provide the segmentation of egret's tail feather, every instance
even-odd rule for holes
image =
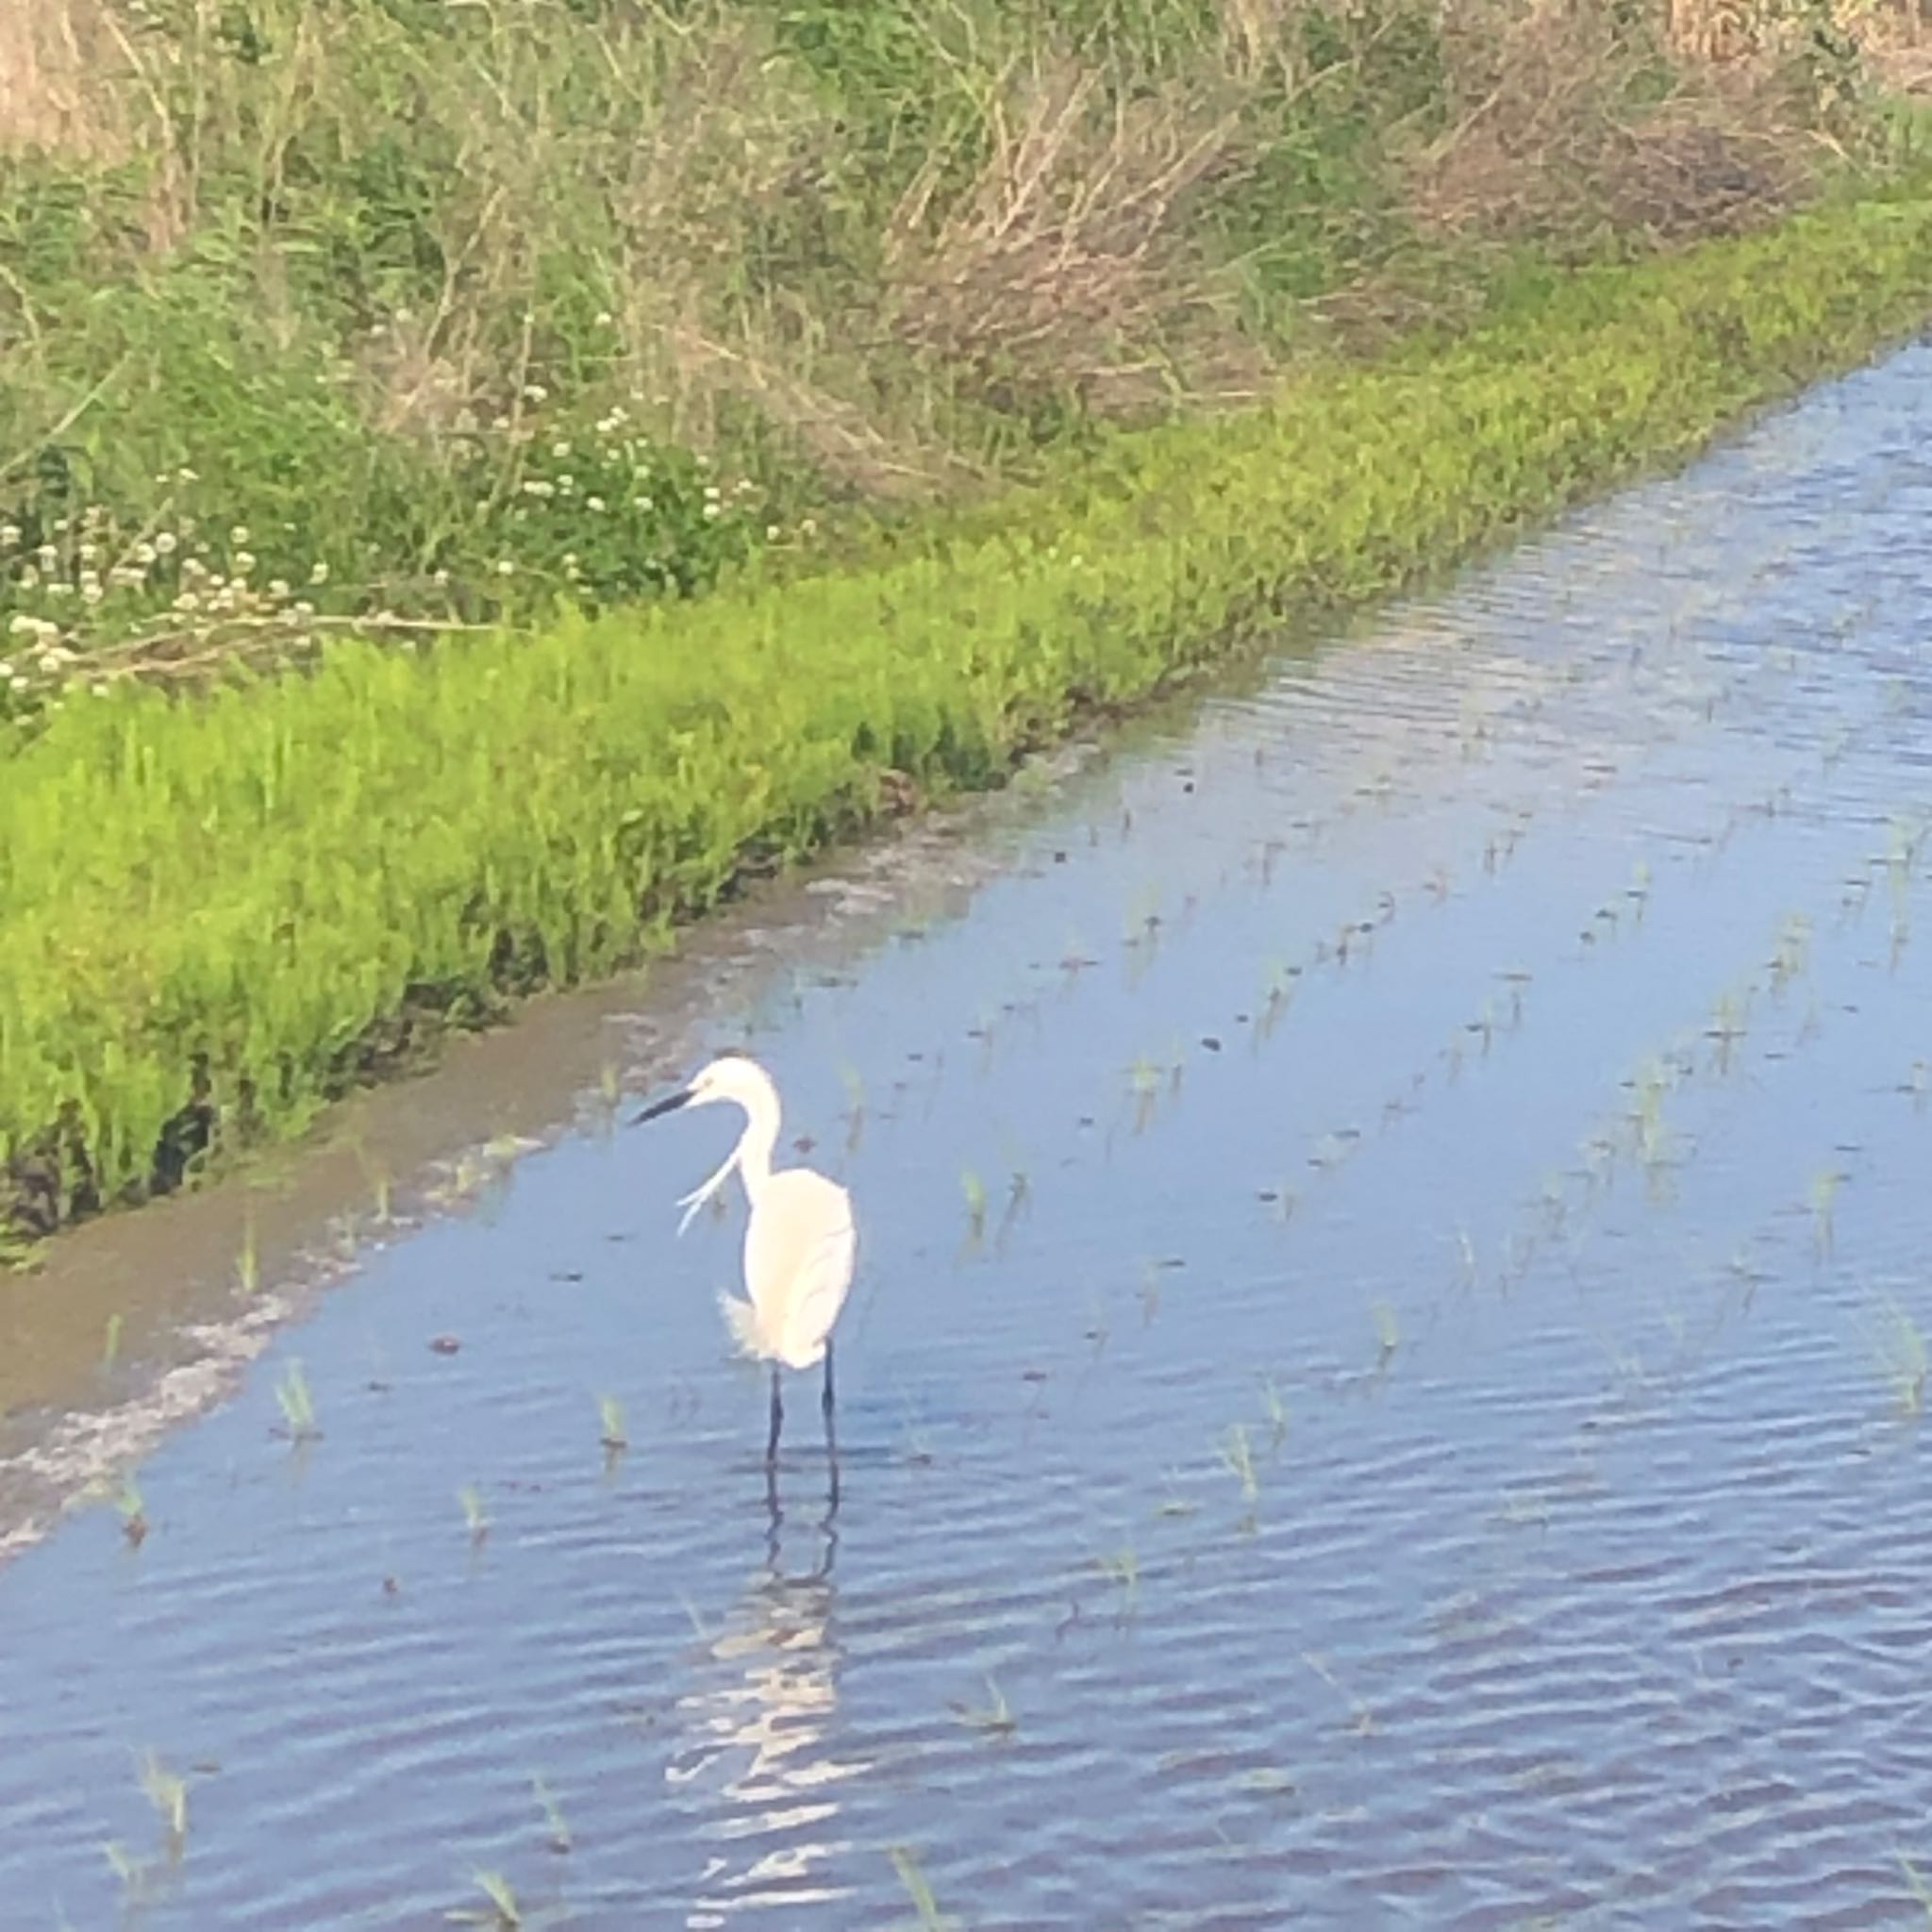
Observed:
[[[749,1356],[762,1355],[757,1308],[748,1301],[726,1291],[720,1291],[719,1306],[738,1353]]]

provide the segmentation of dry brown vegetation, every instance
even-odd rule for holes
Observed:
[[[129,126],[117,21],[108,10],[110,0],[7,0],[0,7],[0,151],[45,151],[87,161],[115,158],[125,151]]]
[[[1239,164],[1240,114],[1219,75],[1144,98],[1098,103],[1099,75],[1063,52],[1007,77],[988,105],[984,158],[966,192],[941,205],[942,167],[929,160],[893,212],[885,253],[886,303],[902,341],[994,381],[1069,380],[1090,400],[1145,369],[1135,350],[1160,334],[1190,280],[1177,208],[1208,175]]]
[[[1762,51],[1748,62],[1724,25],[1733,13],[1671,0],[1668,42],[1682,58],[1667,92],[1644,98],[1640,83],[1657,59],[1655,43],[1586,0],[1548,0],[1486,20],[1467,16],[1443,39],[1457,112],[1446,130],[1412,155],[1407,188],[1418,217],[1434,228],[1573,242],[1607,226],[1668,240],[1736,229],[1783,210],[1805,193],[1817,155],[1818,126],[1799,109],[1789,74]]]

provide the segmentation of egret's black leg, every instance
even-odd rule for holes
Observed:
[[[832,1509],[837,1509],[839,1498],[839,1474],[836,1441],[835,1417],[835,1404],[832,1346],[827,1341],[824,1357],[824,1376],[822,1399],[822,1408],[824,1424],[829,1476],[829,1503]]]
[[[773,1366],[770,1420],[766,1465],[768,1471],[775,1468],[783,1414],[780,1382],[780,1369],[775,1361]]]

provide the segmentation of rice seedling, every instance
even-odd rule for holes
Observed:
[[[171,1855],[178,1855],[186,1840],[189,1820],[188,1789],[184,1778],[168,1769],[151,1749],[138,1759],[138,1772],[142,1791],[159,1818]]]
[[[1720,1073],[1729,1073],[1733,1047],[1744,1037],[1746,1024],[1746,1004],[1740,995],[1727,991],[1720,996],[1715,1007],[1710,1025],[1704,1036],[1717,1043],[1716,1062]]]
[[[503,1874],[494,1871],[479,1870],[473,1874],[473,1881],[489,1903],[483,1907],[454,1908],[444,1914],[447,1922],[498,1928],[498,1932],[515,1932],[525,1924],[525,1916],[510,1884]]]
[[[1640,1071],[1633,1083],[1634,1096],[1631,1112],[1637,1155],[1646,1169],[1655,1170],[1669,1157],[1670,1142],[1663,1111],[1664,1099],[1671,1086],[1669,1072],[1660,1060],[1651,1059]]]
[[[303,1443],[320,1435],[311,1391],[301,1360],[291,1358],[275,1391],[282,1416],[284,1432],[292,1442]]]
[[[1275,1219],[1285,1224],[1292,1220],[1299,1207],[1300,1197],[1298,1191],[1284,1181],[1276,1187],[1258,1191],[1258,1198],[1273,1208]]]
[[[1220,1450],[1221,1460],[1239,1482],[1243,1503],[1253,1506],[1258,1496],[1258,1483],[1245,1424],[1237,1424],[1229,1426]]]
[[[684,1609],[693,1636],[697,1643],[708,1648],[713,1643],[718,1634],[711,1622],[706,1618],[697,1606],[686,1592],[681,1590],[677,1593],[680,1606]]]
[[[1829,1251],[1833,1242],[1836,1200],[1840,1190],[1847,1175],[1837,1168],[1824,1168],[1814,1174],[1807,1186],[1807,1200],[1812,1222],[1815,1241],[1821,1252]]]
[[[1158,889],[1144,885],[1137,892],[1124,919],[1123,944],[1129,949],[1153,944],[1163,924]]]
[[[1278,1383],[1273,1375],[1264,1375],[1261,1379],[1263,1400],[1270,1426],[1270,1453],[1278,1451],[1285,1441],[1289,1430],[1290,1413]]]
[[[1301,1656],[1314,1673],[1349,1706],[1351,1716],[1351,1724],[1357,1735],[1365,1737],[1374,1734],[1375,1725],[1372,1711],[1360,1698],[1344,1687],[1327,1660],[1317,1653],[1304,1650]]]
[[[1932,1928],[1932,1890],[1909,1858],[1902,1852],[1895,1856],[1911,1894],[1924,1912],[1927,1928]]]
[[[146,1893],[150,1874],[147,1863],[137,1859],[119,1840],[109,1840],[102,1846],[103,1856],[122,1886],[125,1905],[137,1904]]]
[[[600,1424],[600,1444],[608,1452],[621,1452],[629,1447],[623,1407],[616,1395],[603,1394],[598,1397]]]
[[[1497,974],[1507,987],[1509,1005],[1509,1023],[1512,1027],[1521,1024],[1525,993],[1534,976],[1527,969],[1505,969]]]
[[[912,1903],[922,1932],[952,1932],[953,1922],[941,1914],[932,1889],[922,1870],[916,1854],[910,1846],[895,1845],[889,1848],[889,1857],[897,1875]]]
[[[960,1185],[966,1208],[969,1242],[976,1244],[984,1235],[988,1203],[985,1183],[974,1169],[968,1167],[961,1171]]]
[[[862,1143],[868,1116],[866,1085],[859,1068],[848,1061],[841,1061],[838,1071],[845,1095],[844,1120],[845,1124],[844,1151],[848,1157],[857,1153]]]
[[[1913,874],[1918,864],[1928,829],[1932,829],[1932,821],[1921,814],[1894,811],[1889,819],[1887,843],[1884,853],[1874,857],[1870,862],[1874,868],[1882,865],[1895,904],[1902,905],[1908,894]]]
[[[1781,927],[1774,954],[1767,965],[1773,991],[1781,993],[1791,979],[1802,974],[1808,959],[1811,931],[1809,920],[1801,912],[1789,915]]]
[[[1071,927],[1058,963],[1069,987],[1084,973],[1099,963],[1087,949],[1079,934]]]
[[[991,1677],[985,1678],[989,1700],[985,1706],[974,1706],[957,1700],[951,1706],[962,1724],[971,1729],[1000,1737],[1010,1736],[1018,1727],[1006,1697]]]
[[[1560,1233],[1568,1218],[1569,1205],[1566,1176],[1553,1173],[1544,1176],[1541,1189],[1540,1203],[1545,1226],[1553,1234]]]
[[[1030,1174],[1018,1149],[1003,1143],[1003,1153],[1008,1169],[1006,1200],[1001,1227],[1002,1237],[1031,1200],[1031,1182]]]
[[[1580,1148],[1583,1174],[1589,1187],[1592,1192],[1607,1179],[1613,1170],[1619,1152],[1619,1141],[1607,1133],[1597,1133],[1586,1139]]]
[[[1141,1309],[1143,1327],[1150,1325],[1158,1311],[1160,1302],[1159,1271],[1154,1263],[1150,1261],[1142,1264],[1141,1279],[1137,1293],[1137,1299]]]
[[[123,1313],[116,1311],[108,1317],[106,1326],[100,1366],[104,1373],[111,1372],[117,1364],[124,1323]]]
[[[1387,1363],[1398,1349],[1402,1339],[1399,1320],[1393,1307],[1385,1301],[1377,1301],[1372,1305],[1371,1312],[1376,1335],[1378,1365]]]
[[[1535,1234],[1515,1229],[1505,1240],[1503,1263],[1496,1277],[1499,1291],[1507,1294],[1515,1285],[1525,1278],[1540,1250],[1540,1243]]]
[[[1087,1324],[1083,1331],[1083,1339],[1091,1344],[1096,1357],[1103,1351],[1109,1337],[1109,1331],[1104,1300],[1096,1290],[1090,1288],[1087,1296],[1088,1313]]]
[[[1902,1415],[1914,1419],[1924,1412],[1928,1374],[1932,1361],[1924,1333],[1913,1314],[1890,1293],[1884,1296],[1868,1330],[1871,1348]]]
[[[125,1478],[115,1500],[117,1511],[120,1515],[124,1536],[130,1544],[138,1548],[148,1533],[149,1525],[141,1491],[132,1474]]]
[[[1132,1542],[1124,1542],[1119,1550],[1097,1557],[1094,1563],[1102,1574],[1119,1589],[1124,1612],[1131,1611],[1138,1601],[1141,1574],[1137,1557]]]
[[[473,1545],[480,1544],[487,1536],[491,1526],[491,1522],[479,1491],[473,1483],[462,1487],[457,1494],[463,1512],[466,1529]]]
[[[567,1855],[574,1847],[574,1838],[558,1800],[541,1775],[537,1774],[532,1779],[533,1794],[543,1814],[548,1849],[559,1855]]]

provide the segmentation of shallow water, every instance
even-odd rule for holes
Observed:
[[[1864,1926],[1922,1922],[1901,1858],[1932,1872],[1932,1503],[1916,1408],[1931,1327],[1932,965],[1922,932],[1932,848],[1932,354],[1922,348],[1812,397],[1679,478],[1635,493],[1100,762],[985,832],[985,882],[919,916],[902,891],[847,967],[742,976],[709,1013],[706,1042],[748,1039],[783,1084],[791,1126],[856,1192],[864,1248],[839,1341],[843,1503],[830,1524],[810,1385],[793,1386],[776,1523],[764,1499],[762,1384],[724,1357],[712,1292],[733,1276],[741,1204],[675,1242],[674,1199],[720,1158],[733,1123],[693,1116],[633,1133],[583,1124],[509,1166],[475,1199],[364,1259],[139,1473],[149,1534],[132,1546],[109,1508],[77,1513],[0,1573],[0,1923],[192,1927],[427,1926],[486,1902],[473,1874],[500,1872],[529,1913],[575,1926],[874,1925],[911,1920],[915,1883],[970,1926]],[[147,1750],[188,1779],[186,1836],[174,1845],[137,1775]],[[300,1447],[279,1438],[276,1385],[301,1360],[323,1433]],[[622,1400],[629,1447],[599,1448],[603,1393]],[[534,1779],[569,1823],[558,1850]]]

